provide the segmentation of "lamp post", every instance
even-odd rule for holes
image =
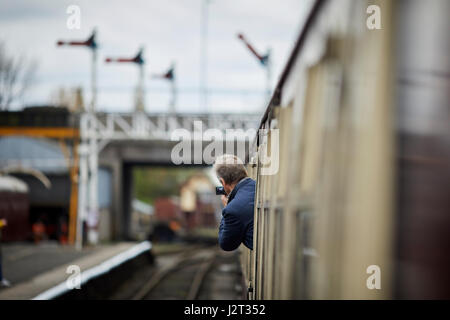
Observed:
[[[200,55],[201,59],[200,64],[200,81],[201,101],[202,109],[206,112],[208,112],[208,91],[207,87],[208,83],[207,72],[208,63],[207,59],[208,57],[207,52],[208,46],[207,48],[208,32],[208,6],[212,0],[202,0],[201,29],[201,38]]]

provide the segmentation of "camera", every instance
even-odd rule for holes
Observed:
[[[226,195],[226,193],[223,187],[216,187],[216,195]]]

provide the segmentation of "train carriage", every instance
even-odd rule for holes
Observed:
[[[258,136],[249,155],[249,173],[257,180],[256,190],[254,232],[254,250],[241,249],[241,257],[248,299],[380,299],[403,298],[450,298],[450,287],[447,274],[449,268],[450,224],[448,194],[449,162],[449,110],[450,38],[446,36],[450,23],[446,13],[450,12],[450,2],[443,0],[428,1],[408,0],[388,1],[326,0],[315,1],[262,120]],[[378,11],[381,28],[372,27],[370,19]]]

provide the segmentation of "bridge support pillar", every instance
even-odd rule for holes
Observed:
[[[109,168],[111,172],[112,191],[111,210],[110,215],[111,213],[111,228],[110,232],[111,240],[119,240],[123,239],[122,227],[123,205],[123,162],[119,155],[105,159],[100,158],[100,165]]]

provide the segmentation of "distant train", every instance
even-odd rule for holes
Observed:
[[[450,37],[449,0],[424,1],[418,0],[376,1],[350,0],[314,1],[306,21],[261,122],[259,133],[248,159],[250,175],[257,180],[255,205],[254,250],[240,249],[248,299],[409,299],[450,298],[450,193]],[[380,28],[372,28],[373,18],[380,19]]]

